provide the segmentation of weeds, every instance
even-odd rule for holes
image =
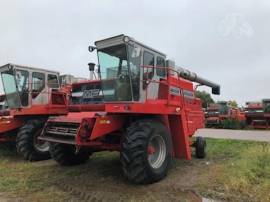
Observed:
[[[207,194],[206,189],[210,189],[213,190],[208,193],[211,197],[216,197],[223,200],[234,201],[270,201],[270,196],[269,192],[270,188],[270,144],[266,143],[246,142],[238,141],[216,140],[213,147],[209,149],[212,155],[216,152],[216,158],[222,154],[228,157],[225,162],[218,162],[211,167],[211,182],[202,181],[202,191]],[[223,148],[226,144],[226,151],[219,150],[219,148]],[[231,145],[228,145],[229,141]],[[214,156],[210,156],[210,158]],[[205,178],[207,178],[206,174]]]
[[[228,129],[244,129],[246,127],[245,122],[237,120],[238,119],[234,119],[228,118],[230,119],[226,119],[220,122],[219,127],[219,128]]]

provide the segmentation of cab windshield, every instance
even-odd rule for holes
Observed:
[[[20,70],[9,70],[2,72],[1,75],[3,86],[5,93],[6,100],[9,108],[19,108],[22,106],[28,106],[29,90],[29,75],[28,71]]]
[[[20,99],[17,91],[16,80],[15,82],[14,74],[12,70],[7,70],[9,71],[2,72],[1,74],[3,85],[3,86],[5,93],[7,103],[10,109],[11,108],[19,108],[21,105]]]
[[[134,48],[124,44],[114,46],[98,50],[98,56],[100,68],[100,73],[103,93],[104,97],[104,101],[130,101],[139,99],[139,76],[140,60],[138,55],[136,60],[134,53],[132,58],[128,57]]]

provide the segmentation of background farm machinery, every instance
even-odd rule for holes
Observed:
[[[264,99],[260,102],[247,102],[246,105],[245,110],[245,114],[247,122],[247,124],[250,128],[259,129],[270,129],[270,99]]]
[[[209,105],[205,111],[205,118],[206,126],[210,128],[220,128],[237,129],[244,128],[246,119],[244,112],[243,112],[238,108],[231,107],[229,102],[223,101],[221,101],[216,103],[210,104]]]
[[[67,101],[71,86],[70,82],[74,82],[76,78],[64,75],[60,77],[58,72],[25,66],[12,64],[8,64],[0,67],[1,78],[5,94],[0,96],[0,102],[1,106],[0,113],[0,142],[16,142],[17,151],[24,159],[32,161],[46,159],[50,157],[48,143],[37,139],[41,131],[49,116],[55,116],[67,114]],[[63,81],[61,86],[60,84],[59,77]]]

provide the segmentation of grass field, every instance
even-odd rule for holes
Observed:
[[[208,168],[204,176],[205,180],[201,181],[200,193],[211,198],[215,198],[232,201],[270,201],[270,143],[260,143],[243,141],[227,140],[211,140],[208,149],[208,160],[214,164]]]
[[[121,201],[201,201],[198,195],[217,200],[234,201],[270,201],[270,144],[254,142],[229,140],[220,140],[208,139],[207,144],[207,158],[203,160],[193,159],[192,161],[174,160],[173,165],[167,177],[160,182],[152,185],[143,186],[133,185],[129,183],[123,178],[119,161],[119,154],[106,152],[98,153],[91,157],[88,163],[79,166],[67,168],[58,166],[53,160],[33,163],[24,162],[16,155],[15,150],[1,145],[0,152],[0,201],[13,201],[16,199],[23,201]]]

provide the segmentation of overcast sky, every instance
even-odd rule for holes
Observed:
[[[185,67],[209,79],[221,84],[222,88],[221,96],[213,96],[218,100],[236,100],[243,105],[245,101],[258,100],[270,97],[270,0],[264,0],[210,0],[198,1],[192,0],[170,0],[166,1],[148,0],[143,1],[139,0],[134,1],[122,0],[53,0],[23,0],[12,1],[0,0],[0,64],[4,64],[9,62],[46,68],[86,78],[89,74],[87,63],[96,60],[95,53],[90,54],[86,49],[97,40],[123,33],[129,35],[146,44],[167,54],[167,57],[175,60],[177,65]]]

